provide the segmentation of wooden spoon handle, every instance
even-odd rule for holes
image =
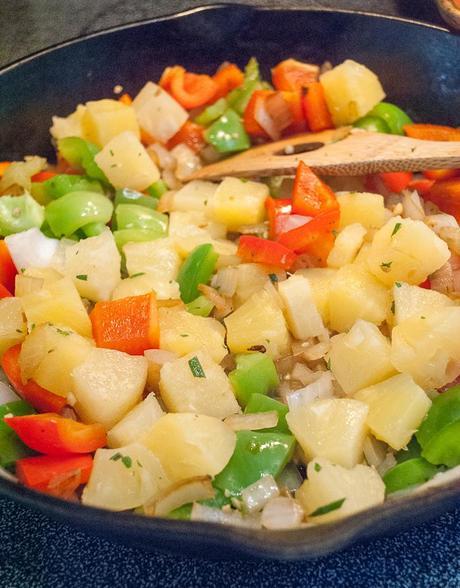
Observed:
[[[327,175],[363,175],[369,173],[395,171],[417,171],[428,169],[460,167],[460,142],[446,142],[424,141],[401,136],[376,133],[347,127],[315,134],[306,134],[254,148],[236,156],[202,168],[190,179],[217,179],[228,176],[248,177],[282,175],[294,175],[299,162],[302,161],[311,167],[315,172]]]

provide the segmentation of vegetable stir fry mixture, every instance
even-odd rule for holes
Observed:
[[[254,57],[243,70],[227,62],[212,76],[189,72],[180,66],[168,67],[157,84],[149,80],[134,98],[125,94],[81,104],[67,118],[54,117],[51,132],[58,156],[55,166],[38,156],[0,164],[0,353],[3,372],[0,387],[0,466],[27,487],[57,496],[116,511],[273,529],[285,529],[331,521],[379,504],[394,493],[410,491],[460,463],[460,305],[460,170],[385,173],[353,178],[319,178],[303,163],[294,176],[249,181],[228,177],[217,183],[186,180],[201,166],[263,142],[298,133],[351,125],[367,130],[435,140],[460,140],[460,129],[413,122],[399,107],[387,102],[377,75],[352,60],[319,66],[288,59],[272,68],[271,83],[263,80]]]

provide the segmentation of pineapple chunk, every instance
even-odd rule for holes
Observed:
[[[338,235],[336,239],[333,247],[329,254],[327,261],[327,266],[334,268],[339,268],[347,264],[352,263],[363,243],[364,238],[367,232],[366,228],[362,225],[358,223],[354,223],[346,226]]]
[[[187,120],[188,114],[176,100],[158,85],[148,81],[135,98],[132,105],[135,110],[141,129],[150,135],[152,139],[165,143],[177,133]]]
[[[326,72],[320,76],[320,81],[323,87],[327,104],[335,126],[339,126],[351,124],[366,114],[378,103],[384,99],[385,93],[377,76],[365,66],[352,60],[346,60],[341,64]]]
[[[377,383],[397,373],[390,360],[391,349],[389,340],[384,336],[374,324],[359,319],[348,333],[335,336],[331,340],[331,349],[329,354],[330,368],[333,374],[346,394],[352,394],[360,389]]]
[[[392,217],[375,235],[367,259],[369,269],[380,281],[388,286],[392,286],[395,281],[404,281],[410,284],[418,284],[424,281],[429,275],[444,265],[449,258],[450,254],[447,244],[443,241],[421,221],[396,217]]]
[[[82,498],[82,503],[88,505],[116,511],[121,511],[135,508],[155,500],[170,484],[158,458],[144,446],[138,443],[133,443],[116,449],[98,449],[95,454],[91,474],[88,482],[83,491]]]
[[[223,239],[213,239],[208,231],[204,231],[203,233],[180,237],[176,237],[174,240],[174,244],[177,251],[182,258],[186,257],[199,245],[208,243],[212,245],[215,251],[219,256],[216,266],[217,268],[229,265],[226,261],[229,257],[231,261],[230,265],[238,263],[239,259],[236,255],[237,251],[237,244],[231,241]]]
[[[417,385],[408,374],[399,374],[380,383],[358,391],[353,397],[367,404],[369,408],[367,423],[374,436],[379,440],[384,441],[394,449],[399,450],[406,446],[421,423],[431,405],[431,401],[422,388]]]
[[[173,308],[164,307],[159,309],[160,341],[161,349],[170,351],[182,356],[196,350],[206,351],[215,362],[219,363],[227,354],[227,349],[225,345],[225,329],[219,321],[213,318],[196,316],[181,308]]]
[[[357,265],[363,268],[367,271],[368,271],[367,259],[369,252],[371,248],[371,244],[367,242],[365,242],[360,249],[358,253],[353,262],[354,265]]]
[[[131,131],[138,139],[140,136],[140,131],[135,112],[132,106],[126,105],[119,101],[110,99],[104,99],[96,101],[91,101],[86,103],[86,109],[82,118],[82,127],[86,138],[102,147],[116,136],[125,131]]]
[[[199,180],[192,180],[172,195],[171,211],[181,211],[188,212],[193,211],[206,212],[208,206],[210,207],[211,202],[217,189],[217,185],[211,182]]]
[[[23,276],[30,277],[42,280],[42,284],[46,286],[59,280],[64,277],[62,273],[56,269],[52,267],[29,267],[24,271]]]
[[[109,447],[114,448],[121,447],[137,441],[147,432],[151,429],[152,426],[164,413],[154,393],[150,393],[143,401],[138,404],[120,421],[111,429],[107,433],[107,443]]]
[[[338,192],[336,195],[340,210],[340,228],[353,224],[358,223],[362,225],[367,229],[379,228],[385,223],[385,210],[384,199],[382,195],[378,194],[363,192]]]
[[[309,518],[309,521],[316,523],[330,522],[353,514],[379,504],[383,503],[385,494],[385,485],[376,471],[372,467],[358,464],[352,469],[347,469],[329,462],[325,459],[316,459],[307,466],[307,479],[296,493],[296,499],[300,502],[308,516],[320,508],[336,503],[334,508],[325,514]]]
[[[243,263],[236,266],[237,274],[237,283],[234,296],[234,306],[236,307],[240,306],[250,298],[254,294],[264,288],[265,284],[267,283],[269,271],[267,267],[256,263]]]
[[[330,317],[329,310],[329,296],[332,284],[337,272],[337,270],[330,268],[309,268],[307,269],[302,269],[297,271],[295,275],[301,275],[308,279],[315,304],[322,318],[325,325],[329,324]]]
[[[391,360],[393,364],[399,371],[410,374],[418,385],[425,389],[441,387],[453,381],[460,373],[460,341],[458,335],[460,327],[460,307],[443,307],[426,314],[410,318],[402,322],[393,329],[392,334]]]
[[[0,299],[0,315],[1,319],[0,324],[0,356],[9,348],[21,342],[24,338],[26,334],[26,327],[24,319],[21,301],[19,298],[11,297]]]
[[[359,318],[379,325],[384,321],[390,308],[390,292],[370,273],[364,268],[354,264],[345,266],[339,269],[332,283],[329,295],[329,324],[331,329],[339,332],[348,331]]]
[[[49,323],[65,325],[83,336],[90,337],[92,332],[90,320],[85,307],[75,286],[70,278],[64,277],[53,282],[45,283],[44,287],[40,290],[22,297],[22,305],[30,330],[33,325],[37,326],[45,323]]]
[[[300,275],[294,275],[285,280],[278,283],[278,291],[283,303],[286,320],[290,331],[294,337],[300,340],[304,340],[321,335],[325,330],[321,317],[314,302],[312,293],[308,279]]]
[[[214,476],[223,470],[232,456],[236,443],[236,435],[230,427],[218,419],[210,416],[187,413],[170,413],[160,418],[143,438],[142,442],[158,457],[169,479],[175,482],[199,476]]]
[[[424,316],[434,310],[440,308],[448,306],[455,306],[455,302],[445,295],[433,290],[426,289],[400,282],[396,282],[393,287],[394,309],[394,320],[395,324],[399,324],[409,318]]]
[[[84,133],[82,127],[82,121],[86,110],[86,106],[79,104],[74,112],[66,117],[53,116],[52,119],[53,124],[49,131],[55,140],[67,137],[83,137]]]
[[[141,356],[133,356],[126,353],[114,350],[95,348],[89,354],[83,363],[76,367],[72,372],[73,382],[73,393],[76,399],[75,410],[83,422],[90,423],[99,422],[108,430],[123,418],[141,399],[147,378],[147,360]]]
[[[207,239],[212,238],[218,239],[226,237],[226,229],[225,225],[211,221],[203,211],[191,210],[189,211],[174,211],[169,214],[169,229],[168,233],[171,238],[178,239],[185,237],[204,235]]]
[[[160,373],[160,389],[161,397],[169,412],[191,412],[211,416],[222,419],[233,414],[241,412],[229,380],[222,367],[215,362],[209,353],[202,351],[196,351],[176,360],[164,364]],[[199,370],[199,375],[194,366]]]
[[[362,461],[364,440],[368,432],[366,421],[368,414],[368,407],[364,403],[353,399],[333,398],[315,400],[287,414],[286,419],[289,426],[300,445],[308,462],[315,457],[323,457],[329,459],[333,462],[350,468]]]
[[[232,353],[244,353],[254,346],[264,346],[271,357],[276,359],[288,353],[290,345],[288,329],[282,312],[275,299],[266,289],[255,293],[235,311],[226,317],[224,321],[227,331],[227,345]]]
[[[34,293],[39,291],[43,287],[44,281],[42,278],[37,278],[20,274],[15,275],[15,287],[14,291],[16,297],[20,298],[28,294]]]
[[[89,340],[63,326],[51,325],[47,324],[36,327],[26,338],[22,346],[19,361],[23,381],[32,378],[42,387],[59,396],[67,397],[72,390],[72,379],[71,374],[72,370],[84,361],[93,347]]]
[[[160,178],[160,172],[135,134],[131,131],[124,131],[110,140],[100,152],[95,157],[95,161],[107,177],[110,183],[116,188],[129,188],[134,190],[143,191]]]
[[[143,295],[154,291],[152,279],[149,275],[141,273],[140,274],[120,280],[112,293],[112,300],[133,296]]]
[[[247,181],[231,177],[227,177],[220,183],[215,192],[214,196],[208,204],[211,218],[217,222],[224,224],[230,230],[236,230],[243,225],[248,225],[257,224],[263,222],[265,218],[265,202],[269,194],[268,186],[259,182]]]
[[[83,297],[95,302],[110,299],[112,292],[120,280],[120,270],[121,258],[111,231],[107,229],[98,236],[82,240],[70,246],[65,249],[65,274],[72,279],[81,297]]]
[[[159,300],[180,298],[179,287],[176,280],[181,262],[180,256],[177,253],[171,240],[167,238],[163,238],[152,241],[126,244],[122,249],[126,259],[126,265],[128,272],[132,276],[141,273],[147,274],[151,282],[152,288],[155,292]]]

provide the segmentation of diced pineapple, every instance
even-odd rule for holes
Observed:
[[[20,274],[15,275],[15,287],[14,291],[16,297],[20,298],[28,294],[40,291],[39,290],[43,287],[44,281],[42,278],[37,278]]]
[[[150,393],[143,401],[138,404],[120,421],[111,429],[107,433],[107,443],[109,447],[114,448],[121,447],[137,441],[147,432],[151,429],[152,426],[164,413],[154,393]]]
[[[86,103],[86,109],[82,118],[82,127],[86,138],[91,141],[101,146],[105,145],[116,136],[125,131],[133,132],[136,137],[140,138],[140,131],[134,108],[116,100],[108,99],[103,99],[96,101],[90,101]]]
[[[148,133],[152,138],[164,144],[177,133],[187,120],[188,114],[174,98],[159,86],[151,82],[147,82],[135,98],[132,105],[135,110],[141,129]]]
[[[268,278],[268,269],[263,265],[255,263],[243,263],[236,266],[237,274],[237,283],[234,298],[235,307],[241,306],[244,302],[250,298],[253,294],[262,289],[267,282]]]
[[[34,326],[46,323],[65,325],[83,336],[90,337],[92,332],[90,320],[86,309],[74,284],[68,277],[64,277],[53,282],[45,283],[42,289],[37,292],[32,293],[22,297],[22,305],[30,329]]]
[[[184,309],[163,307],[159,309],[160,339],[160,348],[176,353],[179,357],[198,350],[206,351],[215,362],[219,363],[227,354],[227,349],[225,345],[225,329],[219,321],[213,318],[194,315]]]
[[[226,466],[232,455],[236,444],[236,435],[230,427],[218,419],[210,416],[187,413],[170,413],[160,418],[143,438],[142,442],[158,457],[169,478],[174,482],[200,476],[215,476]]]
[[[126,353],[114,350],[95,348],[89,354],[83,363],[73,370],[73,393],[76,399],[75,409],[82,421],[88,423],[99,422],[108,430],[124,417],[141,399],[147,377],[147,360],[141,356],[133,356]]]
[[[126,259],[126,265],[129,275],[133,276],[140,273],[146,274],[151,281],[152,287],[156,294],[158,299],[162,300],[180,297],[178,284],[176,280],[181,263],[181,259],[174,246],[173,242],[167,238],[163,238],[152,241],[126,244],[122,249]]]
[[[325,330],[321,317],[315,304],[310,284],[308,279],[300,275],[293,275],[286,280],[279,282],[278,287],[279,294],[283,302],[284,312],[289,329],[293,336],[300,340],[305,340],[311,337],[316,337],[322,334]]]
[[[296,493],[296,499],[301,503],[311,523],[320,523],[333,521],[377,505],[383,503],[385,494],[385,485],[376,471],[372,467],[358,464],[352,469],[347,469],[329,462],[325,459],[314,459],[307,467],[307,479]],[[318,508],[330,506],[325,514],[312,516]]]
[[[28,267],[22,275],[26,277],[30,277],[42,280],[44,286],[56,282],[64,277],[62,273],[56,269],[52,267]]]
[[[368,413],[368,407],[364,403],[353,399],[333,398],[315,400],[287,414],[286,419],[289,426],[300,445],[308,462],[315,457],[323,457],[350,469],[362,460],[364,440],[368,431],[366,420]]]
[[[367,229],[362,225],[358,223],[354,223],[346,226],[338,235],[335,240],[334,245],[327,259],[327,266],[334,268],[339,268],[345,265],[353,262],[362,244],[367,231]]]
[[[377,383],[397,373],[390,360],[391,345],[389,341],[374,324],[359,319],[348,333],[335,336],[331,340],[331,347],[329,355],[330,369],[346,394],[352,394],[360,389]]]
[[[220,183],[215,192],[214,196],[208,204],[210,216],[217,222],[222,223],[230,230],[236,230],[243,225],[250,225],[260,223],[265,219],[265,202],[269,194],[268,186],[262,183],[238,179],[238,178],[227,177]]]
[[[371,248],[371,244],[367,242],[365,242],[360,249],[358,253],[353,262],[354,265],[357,265],[362,267],[368,271],[367,258]]]
[[[323,87],[327,104],[332,116],[335,126],[340,126],[350,124],[366,114],[378,103],[384,99],[385,93],[377,76],[365,66],[352,60],[346,60],[341,64],[324,73],[320,77],[320,81]]]
[[[340,228],[356,223],[363,225],[366,229],[379,228],[385,223],[385,208],[383,195],[365,192],[338,192],[336,195],[340,210]]]
[[[410,318],[402,322],[393,329],[392,334],[391,360],[393,364],[399,371],[410,374],[418,385],[425,389],[439,388],[453,381],[460,373],[460,340],[458,336],[460,325],[460,307],[443,307],[422,315]]]
[[[86,110],[86,106],[79,104],[74,112],[66,117],[53,116],[52,119],[53,124],[49,131],[55,140],[67,137],[83,137],[84,133],[82,127],[82,120]]]
[[[112,300],[133,296],[142,295],[154,291],[152,278],[149,275],[142,273],[124,279],[120,280],[112,293]]]
[[[83,297],[95,302],[110,299],[113,290],[120,280],[120,270],[121,258],[111,231],[108,229],[97,236],[79,241],[65,249],[65,274],[72,279],[79,293]]]
[[[394,449],[399,450],[406,446],[421,423],[431,405],[431,401],[422,388],[418,386],[408,374],[399,374],[380,383],[358,391],[353,397],[367,404],[369,408],[367,423],[371,431],[377,439],[384,441]]]
[[[229,380],[222,367],[214,361],[210,354],[203,351],[194,351],[183,357],[174,361],[166,363],[161,369],[160,376],[160,389],[161,397],[168,411],[175,412],[188,412],[207,415],[222,419],[233,414],[241,412]]]
[[[302,269],[297,271],[295,275],[301,275],[308,279],[312,293],[313,299],[318,310],[323,320],[324,324],[328,325],[330,320],[329,307],[329,296],[332,284],[337,272],[337,270],[330,268],[309,268],[307,269]]]
[[[151,451],[141,444],[133,443],[117,449],[98,449],[95,454],[90,478],[82,493],[82,504],[118,511],[133,509],[156,499],[160,494],[170,483],[158,459]]]
[[[397,217],[392,218],[375,234],[367,260],[370,271],[382,282],[388,286],[392,286],[395,281],[404,281],[410,284],[418,284],[422,282],[432,273],[444,265],[449,258],[450,254],[447,244],[421,221]]]
[[[142,144],[134,133],[130,131],[126,131],[119,134],[109,141],[105,146],[95,157],[95,161],[107,177],[110,183],[116,188],[128,188],[141,191],[144,190],[160,178],[160,173],[157,167],[150,157]]]
[[[188,256],[199,245],[208,243],[212,245],[219,257],[216,266],[217,268],[229,265],[226,261],[226,259],[230,258],[230,265],[233,264],[238,263],[239,258],[235,257],[237,252],[237,244],[231,241],[223,239],[213,239],[209,233],[206,231],[203,233],[181,237],[176,237],[174,240],[175,247],[180,256],[184,258]]]
[[[331,285],[329,296],[329,324],[331,329],[339,332],[348,331],[358,319],[363,319],[378,325],[384,321],[390,307],[390,292],[369,272],[361,266],[353,264],[344,266],[338,270]]]
[[[226,229],[225,225],[211,221],[203,211],[191,210],[189,211],[174,211],[169,214],[169,228],[168,233],[171,238],[179,238],[203,235],[207,238],[219,239],[226,237]]]
[[[42,387],[60,396],[67,397],[72,389],[72,379],[71,374],[72,370],[83,362],[93,348],[91,341],[63,326],[46,324],[36,327],[26,338],[22,346],[19,361],[23,380],[33,379]]]
[[[395,324],[399,324],[408,318],[423,316],[436,309],[448,306],[455,306],[455,302],[447,296],[437,291],[418,287],[402,282],[396,282],[393,287],[394,311],[394,320]]]
[[[265,289],[255,293],[243,304],[223,320],[227,329],[227,345],[232,353],[243,353],[255,346],[263,346],[271,357],[275,359],[288,353],[290,341],[287,326],[282,312],[275,298]]]
[[[187,212],[194,211],[205,212],[210,205],[216,191],[218,185],[211,182],[199,180],[194,180],[187,183],[172,196],[171,209],[173,211],[182,211]]]
[[[9,348],[21,342],[24,338],[26,334],[26,327],[24,319],[21,301],[19,298],[11,297],[0,299],[0,315],[1,319],[0,324],[0,356]]]

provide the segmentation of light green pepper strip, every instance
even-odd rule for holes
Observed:
[[[216,488],[214,497],[210,499],[202,500],[198,501],[199,503],[207,506],[212,508],[216,508],[220,509],[225,505],[231,504],[230,498],[226,497],[224,493],[219,489]],[[180,520],[190,520],[191,512],[193,504],[189,503],[174,510],[167,515],[167,518],[175,519]]]
[[[20,196],[11,196],[7,195],[0,197],[0,236],[6,236],[24,231],[34,227],[40,227],[43,223],[45,216],[44,207],[39,204],[30,194],[27,193]]]
[[[229,108],[225,111],[223,115],[210,126],[204,133],[205,140],[214,147],[217,152],[224,153],[229,153],[248,149],[251,145],[249,137],[245,130],[239,115],[233,110]]]
[[[389,128],[389,132],[392,134],[404,135],[405,134],[403,129],[404,125],[411,124],[413,123],[412,119],[401,109],[397,106],[393,104],[385,102],[381,102],[374,107],[367,115],[377,117],[384,121]]]
[[[186,305],[187,311],[194,315],[208,317],[214,308],[214,304],[207,298],[203,294]]]
[[[0,466],[6,468],[11,468],[17,460],[34,454],[20,439],[17,435],[4,421],[5,415],[10,414],[14,416],[22,416],[36,413],[28,403],[22,400],[16,400],[0,406]]]
[[[168,186],[165,181],[160,179],[147,188],[147,192],[149,193],[151,197],[158,200],[164,193],[168,191]]]
[[[116,190],[114,202],[116,208],[120,204],[134,204],[143,206],[149,208],[153,210],[157,208],[158,203],[158,199],[154,197],[147,195],[141,193],[135,190],[126,188],[122,189]]]
[[[238,401],[242,406],[246,406],[253,394],[259,394],[266,395],[271,390],[276,389],[279,384],[279,379],[276,368],[272,359],[267,354],[258,352],[236,355],[236,369],[229,373],[229,378]]]
[[[398,464],[387,471],[383,477],[387,493],[391,493],[422,484],[430,479],[437,473],[438,469],[423,458],[419,457],[406,460]]]
[[[158,230],[138,229],[125,229],[113,231],[113,235],[117,246],[120,252],[123,250],[124,245],[130,242],[142,242],[151,241],[155,240],[164,236],[163,232]]]
[[[66,194],[75,191],[84,191],[97,192],[103,194],[104,192],[103,188],[100,182],[80,175],[60,174],[47,180],[42,183],[48,197],[52,199],[60,198]]]
[[[200,295],[198,288],[199,285],[208,283],[214,271],[218,257],[211,244],[203,244],[196,247],[187,257],[180,268],[177,281],[178,281],[182,300],[186,303],[190,303]]]
[[[84,233],[85,237],[94,237],[99,235],[106,229],[106,225],[104,223],[100,222],[94,222],[96,223],[91,223],[82,227],[81,230]]]
[[[253,56],[249,61],[245,68],[244,79],[243,84],[230,92],[227,97],[227,102],[232,109],[242,116],[250,99],[254,91],[261,89],[264,89],[265,83],[261,81],[259,65],[256,59]]]
[[[143,229],[156,231],[159,235],[166,236],[168,228],[168,216],[141,205],[135,204],[119,204],[115,210],[116,221],[118,230],[129,229]]]
[[[107,178],[94,160],[95,155],[100,151],[98,146],[79,137],[67,137],[59,139],[57,143],[58,151],[65,160],[71,165],[77,169],[83,169],[89,177],[103,182],[107,184],[109,183]]]
[[[219,118],[225,111],[229,107],[226,98],[221,98],[206,108],[195,118],[195,122],[205,127],[209,126],[213,122]]]
[[[354,127],[363,129],[367,131],[383,133],[390,134],[390,129],[387,123],[383,119],[376,116],[366,115],[353,123]]]
[[[113,210],[112,202],[106,197],[98,193],[81,191],[79,192],[71,192],[52,202],[45,208],[45,217],[51,229],[56,237],[68,237],[74,233],[79,229],[91,223],[101,223],[105,224],[109,222],[111,218]]]

